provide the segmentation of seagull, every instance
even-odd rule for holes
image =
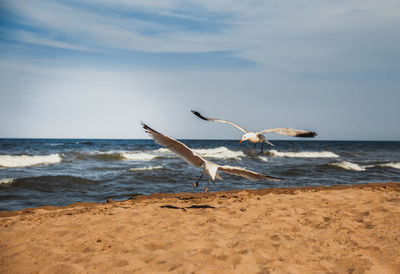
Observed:
[[[247,140],[255,144],[252,150],[249,155],[251,156],[254,155],[254,151],[257,143],[261,143],[261,150],[260,154],[263,154],[263,144],[264,142],[272,146],[275,146],[267,140],[263,134],[268,133],[272,133],[296,137],[315,137],[317,134],[314,132],[303,130],[288,128],[274,128],[262,130],[258,132],[254,132],[248,131],[246,129],[239,125],[227,120],[218,119],[214,118],[207,118],[201,115],[199,112],[192,110],[191,112],[198,117],[204,120],[209,121],[225,123],[229,124],[233,126],[239,130],[244,133],[240,142],[241,143]]]
[[[181,142],[169,137],[162,134],[154,130],[145,124],[146,123],[140,122],[146,132],[159,144],[165,147],[191,165],[195,167],[202,167],[203,171],[200,177],[193,185],[194,187],[198,187],[198,183],[206,172],[215,184],[215,178],[222,179],[217,172],[220,171],[230,174],[243,177],[252,180],[265,180],[278,181],[283,180],[280,178],[272,177],[259,173],[252,171],[242,167],[232,166],[226,165],[222,166],[210,161],[203,158]],[[204,190],[204,191],[208,193],[208,188],[209,180]]]

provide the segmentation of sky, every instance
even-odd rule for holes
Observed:
[[[203,121],[191,114],[190,109],[198,110],[205,116],[230,120],[254,131],[276,127],[287,127],[317,131],[317,140],[400,140],[400,0],[335,0],[269,0],[264,1],[164,0],[83,0],[79,1],[43,0],[0,0],[0,138],[148,138],[140,125],[140,121],[169,136],[180,139],[239,139],[242,133],[229,125]],[[288,139],[272,134],[268,139]]]

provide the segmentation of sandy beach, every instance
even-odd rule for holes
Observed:
[[[400,273],[400,183],[372,184],[350,186],[316,187],[233,191],[195,194],[191,193],[175,194],[157,194],[149,196],[138,196],[123,202],[109,201],[103,204],[87,203],[74,204],[66,207],[45,207],[0,213],[0,272],[5,273],[145,273],[162,272],[185,273]]]

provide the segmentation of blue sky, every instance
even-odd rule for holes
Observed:
[[[176,138],[240,138],[240,132],[226,125],[209,123],[199,120],[190,113],[190,109],[197,109],[205,115],[235,121],[251,131],[274,127],[292,127],[318,131],[320,140],[400,140],[400,34],[400,2],[392,0],[304,1],[190,1],[168,0],[131,1],[121,0],[46,1],[0,0],[0,137],[55,138],[147,138],[138,121],[143,121],[162,132]],[[269,139],[281,139],[278,135]]]

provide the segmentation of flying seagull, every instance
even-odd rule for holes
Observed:
[[[246,168],[234,166],[230,166],[226,165],[222,166],[210,161],[205,159],[196,153],[184,144],[172,138],[166,136],[154,130],[145,124],[146,123],[140,122],[146,132],[159,144],[165,147],[178,156],[185,160],[186,162],[195,167],[202,167],[203,171],[200,177],[193,185],[198,188],[198,183],[206,172],[215,184],[215,178],[222,179],[217,172],[220,171],[230,174],[240,176],[252,180],[265,180],[278,181],[283,180],[280,178],[272,177],[246,169]],[[204,190],[204,191],[208,193],[208,188],[209,180]]]
[[[263,144],[264,142],[272,146],[275,146],[267,140],[263,134],[268,133],[272,133],[296,137],[315,137],[317,134],[314,132],[303,130],[288,128],[274,128],[262,130],[258,132],[254,132],[248,131],[246,129],[239,125],[227,120],[218,119],[214,118],[207,118],[201,115],[199,112],[192,110],[191,112],[198,117],[204,120],[209,121],[225,123],[229,124],[233,126],[239,130],[244,133],[240,142],[241,143],[247,140],[255,144],[249,155],[253,155],[257,143],[261,143],[261,150],[260,154],[263,154]]]

